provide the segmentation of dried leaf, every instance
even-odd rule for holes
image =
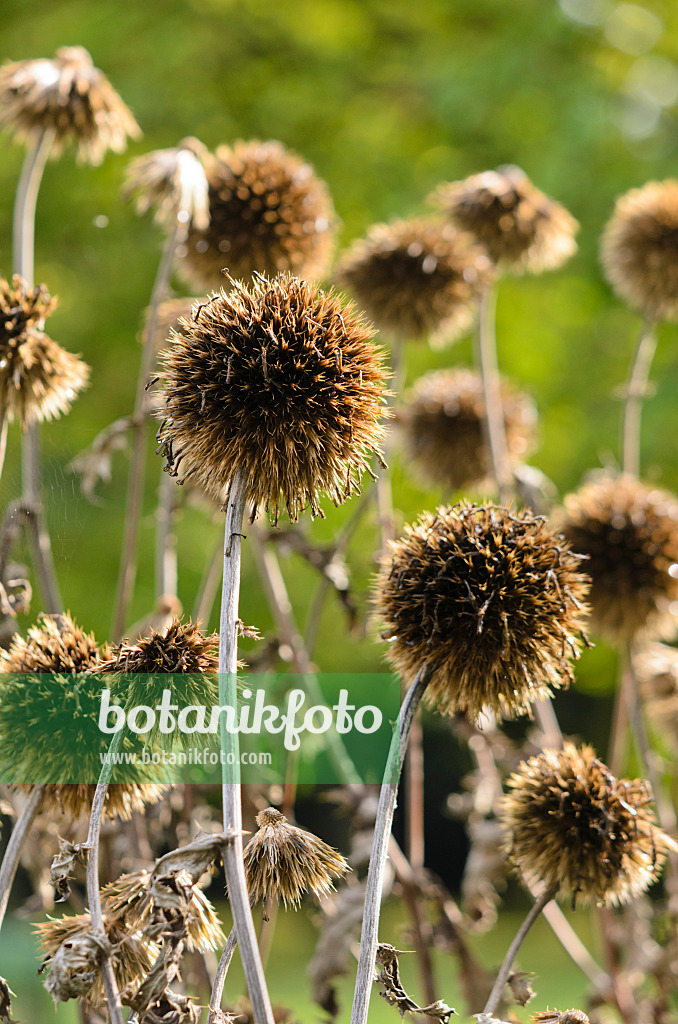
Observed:
[[[3,1024],[13,1024],[11,1016],[12,1011],[11,996],[16,994],[10,989],[6,980],[0,976],[0,1021]]]
[[[230,828],[222,832],[213,834],[209,833],[199,833],[192,842],[183,847],[169,852],[157,861],[151,877],[151,889],[154,884],[155,878],[186,871],[194,883],[211,867],[214,861],[220,856],[224,846],[233,842],[236,836],[240,833],[236,830]]]
[[[444,1024],[448,1024],[451,1015],[457,1012],[440,999],[424,1007],[420,1007],[405,991],[400,979],[399,972],[398,956],[408,951],[398,950],[388,943],[382,943],[377,946],[376,963],[382,965],[383,969],[376,980],[385,987],[380,993],[389,1005],[397,1006],[402,1020],[406,1012],[417,1013],[428,1016]]]
[[[62,902],[69,898],[71,891],[69,881],[73,876],[77,864],[85,865],[87,860],[87,847],[83,844],[74,844],[59,835],[59,853],[55,855],[52,861],[50,872],[50,884],[57,890],[59,897],[56,902]]]
[[[82,931],[73,935],[60,946],[51,959],[50,972],[43,984],[52,997],[55,1005],[59,1002],[87,995],[97,978],[102,949],[100,944],[91,933]]]
[[[531,980],[534,975],[523,972],[513,972],[508,979],[508,983],[514,1000],[518,1005],[523,1006],[527,1004],[536,994],[531,985]]]
[[[126,449],[128,445],[127,436],[134,426],[134,420],[131,415],[114,421],[97,435],[90,446],[75,457],[68,466],[69,471],[80,475],[83,494],[91,504],[101,504],[101,500],[95,493],[96,484],[100,481],[108,483],[112,476],[112,458],[116,452]]]

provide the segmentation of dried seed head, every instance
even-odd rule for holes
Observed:
[[[563,206],[537,189],[521,169],[513,165],[506,165],[493,170],[474,175],[464,180],[441,186],[434,197],[458,227],[473,234],[500,268],[515,273],[537,273],[558,268],[575,253],[577,247],[574,237],[580,225]]]
[[[286,817],[274,808],[270,807],[256,815],[256,822],[259,828],[247,845],[244,852],[246,874],[251,903],[282,899],[285,906],[298,906],[304,893],[310,891],[319,897],[324,897],[335,888],[331,880],[342,877],[349,869],[348,863],[342,855],[311,833],[289,824]]]
[[[0,279],[0,401],[4,407],[4,414],[11,423],[16,420],[24,426],[36,421],[50,419],[67,412],[75,395],[86,386],[90,374],[87,365],[64,349],[43,333],[44,319],[56,308],[56,302],[42,285],[30,289],[20,277],[14,276],[11,283]]]
[[[535,1024],[590,1024],[589,1018],[583,1011],[576,1009],[570,1009],[561,1012],[554,1010],[539,1011],[532,1015],[531,1021]]]
[[[678,180],[669,180],[662,182],[650,182],[641,188],[630,190],[617,200],[614,212],[603,233],[601,244],[601,258],[608,281],[622,299],[652,319],[678,320]]]
[[[379,329],[405,340],[429,340],[435,345],[452,342],[469,330],[473,323],[480,296],[491,280],[492,268],[486,252],[468,235],[457,232],[450,226],[422,220],[405,220],[372,226],[365,238],[357,241],[341,260],[336,272],[336,281],[351,293]]]
[[[72,140],[78,146],[78,160],[95,165],[100,164],[107,150],[122,152],[126,147],[128,137],[136,139],[142,134],[132,114],[100,70],[94,67],[90,54],[80,46],[60,48],[53,59],[31,59],[8,63],[0,67],[0,125],[9,128],[22,140],[33,141],[46,131],[54,132],[53,152],[58,153]]]
[[[282,506],[294,521],[307,504],[317,516],[319,493],[326,492],[338,504],[351,495],[354,475],[368,469],[368,455],[379,452],[384,396],[383,354],[369,342],[373,333],[349,305],[344,307],[336,296],[285,274],[270,281],[258,275],[251,290],[236,282],[230,294],[222,291],[197,309],[165,353],[165,419],[158,434],[170,474],[191,477],[216,499],[238,469],[244,475],[248,495],[254,505],[271,506],[276,516]]]
[[[28,628],[25,638],[17,633],[13,636],[8,650],[0,649],[0,673],[36,672],[41,673],[75,673],[89,671],[97,664],[99,649],[92,633],[86,633],[67,613],[59,615],[39,614],[38,623]]]
[[[655,636],[674,632],[678,605],[678,499],[668,493],[642,483],[631,477],[602,476],[586,484],[576,493],[566,498],[562,529],[573,550],[588,557],[586,568],[592,579],[590,598],[592,613],[591,625],[594,630],[615,640],[625,640],[641,634]]]
[[[184,225],[191,221],[198,230],[205,231],[209,225],[208,185],[205,168],[210,158],[205,146],[196,138],[185,138],[177,147],[154,151],[133,160],[127,168],[123,197],[127,199],[134,199],[137,213],[142,215],[155,206],[155,220],[167,230],[171,229],[179,219]]]
[[[531,703],[570,681],[572,657],[578,657],[585,614],[582,604],[587,591],[587,578],[563,538],[543,518],[492,506],[480,507],[464,503],[423,514],[383,560],[377,581],[376,607],[387,628],[381,636],[391,641],[387,657],[410,683],[422,667],[428,664],[431,674],[426,698],[446,712],[461,711],[474,718],[490,709],[508,718],[529,712]]]
[[[216,289],[223,283],[223,269],[227,268],[233,278],[248,280],[256,272],[272,277],[283,270],[312,281],[323,277],[332,251],[335,217],[327,185],[315,176],[313,168],[278,142],[240,141],[232,148],[222,145],[206,169],[209,187],[209,226],[205,228],[193,222],[177,271],[197,290]]]
[[[404,437],[408,458],[429,482],[453,489],[465,488],[482,484],[492,474],[490,454],[484,440],[485,406],[482,383],[478,374],[465,368],[427,373],[416,382],[403,409],[397,416]],[[505,381],[502,386],[502,401],[509,453],[514,464],[521,461],[533,445],[536,422],[536,408],[528,396],[512,389]]]
[[[578,748],[566,742],[562,750],[546,750],[524,762],[508,782],[509,793],[504,797],[500,816],[505,833],[509,856],[529,887],[542,884],[549,888],[557,885],[562,895],[571,894],[573,905],[596,901],[601,904],[618,904],[628,902],[658,879],[667,851],[678,846],[655,825],[649,784],[643,780],[617,780],[589,746]]]

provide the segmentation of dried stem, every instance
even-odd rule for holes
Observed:
[[[394,838],[390,838],[389,855],[396,877],[402,888],[403,898],[409,910],[414,932],[414,943],[423,985],[425,1003],[430,1005],[436,1001],[436,988],[430,951],[431,943],[431,928],[423,912],[420,886],[412,864],[401,850]]]
[[[207,1024],[212,1024],[220,1007],[226,977],[237,943],[237,939],[235,927],[233,927],[230,932],[219,962],[214,981],[211,994],[209,1011]]]
[[[496,292],[491,286],[483,294],[480,303],[476,351],[476,360],[482,381],[485,410],[484,423],[487,443],[490,453],[494,477],[498,487],[500,502],[505,505],[512,499],[514,492],[514,480],[510,465],[505,423],[503,413],[496,343],[495,322]]]
[[[173,531],[177,483],[167,474],[162,471],[158,489],[158,500],[156,512],[155,582],[155,594],[157,602],[164,597],[177,597],[177,564],[176,537]]]
[[[386,547],[388,540],[395,540],[395,524],[392,489],[391,473],[387,467],[379,476],[376,485],[378,510],[381,533],[381,545],[383,551]],[[405,355],[405,348],[402,339],[394,339],[392,343],[392,371],[391,388],[392,394],[388,400],[390,408],[398,398],[402,389],[406,373]],[[387,460],[392,447],[393,433],[386,435],[384,446],[384,455]]]
[[[7,845],[0,869],[0,929],[3,922],[7,907],[12,886],[18,865],[22,848],[32,824],[38,812],[45,786],[39,785],[33,787],[29,797],[16,821]]]
[[[351,1018],[351,1024],[366,1024],[378,941],[378,930],[385,864],[389,845],[392,824],[397,798],[397,783],[390,780],[399,779],[401,772],[413,718],[428,683],[430,671],[425,665],[418,673],[403,702],[399,717],[399,726],[394,732],[390,747],[378,805],[373,844],[368,873],[358,967]]]
[[[649,375],[657,343],[654,320],[648,318],[644,323],[634,353],[625,393],[622,434],[622,467],[624,473],[638,476],[640,468],[641,428],[642,402],[648,393]]]
[[[20,275],[30,288],[34,284],[35,218],[38,194],[45,166],[55,138],[55,129],[45,129],[35,140],[26,153],[17,187],[13,215],[13,265],[16,273]]]

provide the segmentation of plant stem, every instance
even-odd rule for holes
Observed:
[[[634,354],[626,388],[623,415],[622,440],[622,468],[624,473],[638,476],[640,468],[641,426],[642,403],[647,394],[649,374],[656,349],[657,341],[653,319],[647,319],[643,324]]]
[[[38,812],[44,791],[44,786],[38,785],[33,787],[31,793],[18,818],[11,833],[0,868],[0,928],[2,925],[7,907],[12,886],[18,865],[22,848],[32,824]]]
[[[34,257],[35,217],[38,194],[45,166],[55,138],[54,129],[45,129],[35,140],[26,154],[17,187],[13,215],[13,264],[15,272],[20,275],[28,286],[32,288],[34,281]]]
[[[235,840],[224,847],[223,858],[230,903],[250,999],[256,1024],[273,1024],[273,1017],[253,922],[244,868],[242,834],[242,814],[240,792],[239,734],[229,732],[222,717],[221,727],[223,824],[225,831],[236,830]],[[237,663],[238,615],[243,518],[246,501],[245,479],[237,469],[232,478],[226,511],[224,554],[224,568],[220,625],[219,664],[220,705],[235,707],[237,698]],[[215,983],[213,1008],[219,1007],[221,996]]]
[[[476,360],[482,381],[485,415],[484,422],[487,442],[490,453],[493,471],[499,494],[500,503],[507,504],[514,496],[514,479],[510,464],[501,392],[496,343],[495,320],[496,292],[492,286],[484,291],[480,303],[476,350]]]
[[[177,564],[176,537],[173,531],[176,493],[177,486],[175,481],[167,474],[162,471],[158,489],[158,500],[156,512],[155,584],[156,603],[165,597],[177,597]]]
[[[235,927],[233,927],[230,932],[219,962],[211,992],[209,1011],[207,1024],[213,1024],[216,1014],[220,1007],[226,976],[237,944],[237,940]]]
[[[403,702],[399,717],[399,727],[394,730],[379,799],[372,850],[368,872],[359,958],[351,1019],[351,1024],[366,1024],[378,941],[378,930],[385,864],[389,845],[392,823],[397,800],[397,783],[391,781],[400,777],[413,718],[428,683],[430,671],[425,665],[418,673]]]
[[[386,549],[388,540],[395,540],[395,524],[392,489],[391,471],[387,467],[380,473],[376,484],[378,511],[381,533],[381,543],[382,549]],[[392,343],[392,365],[393,375],[391,381],[391,389],[393,393],[388,400],[389,409],[398,399],[402,389],[406,373],[405,355],[405,347],[402,339],[394,339]],[[384,446],[384,457],[388,460],[393,444],[393,430],[386,435]]]
[[[531,927],[547,904],[553,899],[559,887],[555,885],[548,888],[537,898],[520,927],[507,952],[482,1014],[494,1015],[499,1003],[517,953]]]

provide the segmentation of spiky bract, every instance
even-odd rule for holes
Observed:
[[[298,906],[304,893],[310,891],[319,897],[324,897],[334,889],[333,880],[343,876],[350,867],[342,855],[311,833],[289,824],[286,817],[274,808],[270,807],[256,815],[258,830],[246,846],[244,853],[246,874],[250,899],[253,904],[262,901],[282,899],[285,906]]]
[[[524,762],[510,778],[500,815],[509,855],[528,886],[558,886],[559,894],[572,896],[573,905],[591,902],[618,904],[627,902],[650,886],[659,877],[667,850],[678,848],[657,826],[651,809],[652,797],[649,784],[643,780],[617,780],[588,745],[578,749],[568,741],[561,750],[546,750]]]
[[[608,281],[622,299],[651,319],[678,320],[678,179],[661,182],[649,182],[641,188],[630,190],[617,200],[614,212],[603,233],[601,247],[601,258]]]
[[[156,221],[168,229],[172,228],[180,215],[183,223],[193,222],[197,229],[205,230],[209,224],[208,185],[204,165],[211,159],[205,147],[198,139],[188,138],[181,141],[177,147],[154,151],[137,158],[128,165],[123,196],[128,199],[134,199],[137,213],[143,215],[154,206]]]
[[[428,373],[417,380],[398,419],[403,432],[408,457],[430,482],[455,489],[481,484],[492,472],[491,457],[484,438],[485,406],[482,381],[478,373],[462,368]],[[514,390],[505,381],[502,386],[502,402],[509,454],[514,464],[523,459],[533,443],[536,421],[536,409],[529,396]]]
[[[193,223],[178,266],[179,272],[198,290],[216,289],[223,283],[223,271],[226,267],[233,278],[248,280],[256,271],[271,277],[284,270],[312,281],[324,276],[333,246],[335,215],[327,186],[315,174],[312,167],[276,141],[261,141],[237,142],[233,148],[222,146],[207,167],[210,225],[204,229]]]
[[[19,276],[14,276],[11,283],[0,279],[0,412],[9,422],[18,421],[24,426],[36,421],[54,418],[68,411],[74,396],[86,386],[89,375],[89,367],[42,332],[44,320],[56,308],[56,300],[51,297],[43,285],[30,289]]]
[[[385,376],[382,352],[371,344],[373,332],[354,311],[335,296],[286,274],[271,281],[258,276],[250,290],[235,281],[229,294],[222,291],[196,310],[164,354],[166,418],[158,433],[170,474],[192,478],[216,499],[238,470],[244,476],[249,500],[273,508],[276,518],[282,506],[294,521],[307,504],[314,514],[320,514],[319,494],[325,492],[338,504],[351,494],[354,476],[368,469],[368,455],[379,452]]]
[[[58,153],[71,140],[78,146],[78,159],[95,165],[101,162],[107,150],[121,152],[125,149],[128,137],[135,139],[141,137],[140,129],[130,111],[100,70],[94,67],[90,54],[82,46],[60,48],[53,59],[31,59],[8,63],[0,67],[0,125],[14,131],[19,138],[29,141],[37,139],[44,132],[54,132],[53,152]]]
[[[413,219],[372,226],[365,238],[357,241],[341,260],[336,272],[337,282],[349,291],[379,328],[398,338],[409,340],[430,340],[434,345],[452,342],[469,330],[473,323],[481,293],[491,282],[492,268],[486,252],[474,242],[470,235],[457,232],[452,226]]]
[[[587,580],[579,559],[549,523],[526,512],[515,513],[503,508],[462,503],[423,514],[383,559],[376,589],[378,617],[387,625],[383,637],[390,640],[387,657],[409,683],[425,665],[432,672],[425,697],[446,712],[464,712],[475,719],[488,708],[508,718],[529,712],[532,702],[567,684],[571,676],[570,658],[577,657],[583,637]]]
[[[614,477],[602,475],[565,499],[562,529],[573,549],[588,557],[587,570],[592,579],[590,599],[592,612],[592,629],[616,641],[629,639],[640,634],[655,636],[674,633],[678,613],[678,499],[667,492],[642,483],[630,476]]]
[[[521,169],[513,165],[505,165],[494,170],[483,172],[463,180],[441,186],[436,193],[436,200],[459,227],[472,233],[482,244],[499,267],[514,273],[537,273],[558,268],[576,252],[575,236],[579,225],[563,206],[537,189]]]

